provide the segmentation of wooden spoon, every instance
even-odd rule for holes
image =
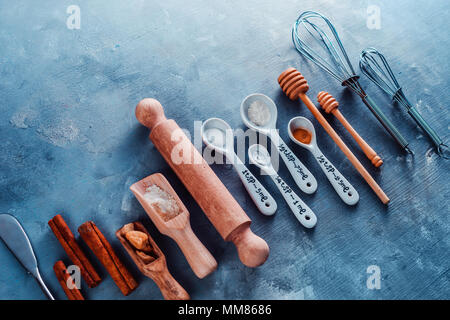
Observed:
[[[147,264],[143,262],[141,258],[137,255],[136,251],[127,240],[122,233],[123,227],[116,232],[117,237],[124,247],[140,271],[146,276],[152,279],[160,289],[165,300],[189,300],[190,296],[186,291],[171,275],[167,267],[165,256],[143,225],[139,222],[133,222],[134,230],[144,232],[148,237],[148,239],[153,250],[157,254],[157,259]]]
[[[133,184],[130,188],[147,213],[150,218],[161,233],[166,235],[173,239],[178,245],[182,251],[195,274],[200,278],[203,278],[212,272],[217,268],[217,262],[205,246],[200,241],[191,229],[189,218],[190,214],[166,178],[161,173],[156,173],[145,178]],[[144,196],[148,187],[154,185],[171,195],[176,202],[180,210],[178,215],[166,221],[162,218],[162,214],[157,206],[150,204],[148,200]]]

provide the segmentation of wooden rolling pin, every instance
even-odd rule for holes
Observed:
[[[165,256],[143,225],[139,222],[135,222],[124,226],[115,233],[117,237],[128,253],[140,271],[146,276],[152,279],[157,284],[165,300],[189,300],[190,296],[182,286],[173,278],[168,269]],[[127,234],[130,230],[140,232],[146,235],[151,253],[146,253],[143,257],[143,252],[133,246],[133,245],[127,238]]]
[[[165,177],[161,173],[156,173],[141,180],[132,185],[130,188],[147,213],[150,218],[161,233],[166,235],[173,239],[178,245],[182,251],[195,274],[201,279],[213,272],[217,267],[217,262],[211,254],[192,231],[189,219],[190,214],[177,194]],[[176,201],[179,210],[176,216],[164,219],[161,211],[157,205],[152,205],[146,198],[146,189],[154,184],[168,194]]]
[[[224,240],[233,242],[237,248],[239,257],[243,264],[249,267],[257,267],[265,262],[269,253],[269,248],[266,242],[250,230],[251,221],[234,198],[212,170],[175,121],[166,119],[163,108],[157,100],[148,98],[140,101],[135,110],[138,121],[145,126],[151,129],[149,138],[197,202]]]
[[[317,99],[323,110],[327,113],[332,113],[336,117],[352,136],[366,156],[372,163],[376,168],[380,167],[383,163],[382,159],[376,153],[369,145],[357,132],[346,119],[338,109],[339,104],[333,96],[327,92],[322,91],[318,93]]]
[[[337,134],[324,117],[308,97],[306,93],[309,89],[309,87],[306,80],[299,71],[294,68],[288,68],[278,77],[278,81],[284,93],[292,100],[300,98],[329,135],[342,151],[365,180],[382,202],[384,204],[388,204],[390,200],[381,188],[369,173]]]

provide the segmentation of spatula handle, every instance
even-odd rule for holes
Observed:
[[[38,283],[41,289],[49,300],[55,300],[55,299],[47,287],[42,278],[39,272],[40,271],[37,271],[35,276],[34,276]]]

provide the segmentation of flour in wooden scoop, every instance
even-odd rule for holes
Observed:
[[[146,190],[144,197],[148,203],[155,207],[156,210],[161,217],[164,221],[168,221],[174,218],[179,215],[181,211],[174,197],[165,191],[160,188],[156,185],[150,185]]]

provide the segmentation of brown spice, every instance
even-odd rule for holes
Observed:
[[[142,251],[136,250],[136,255],[141,259],[144,264],[148,264],[156,260],[156,258]]]
[[[158,259],[158,255],[154,249],[150,244],[149,235],[142,231],[136,230],[135,223],[130,223],[123,226],[120,230],[121,236],[125,238],[136,254],[141,260],[144,264],[148,264]]]
[[[304,144],[310,144],[312,137],[311,133],[307,130],[302,128],[299,128],[294,130],[293,135],[295,139]]]
[[[84,300],[84,298],[81,293],[79,289],[76,287],[73,279],[69,274],[64,263],[60,260],[55,263],[55,264],[53,268],[56,276],[60,284],[69,300]],[[73,287],[69,289],[68,284],[69,282],[72,283]]]
[[[53,232],[67,254],[72,262],[80,268],[80,272],[83,278],[86,282],[90,288],[96,287],[102,280],[82,250],[77,243],[73,234],[64,220],[62,216],[58,214],[49,221],[48,223]]]
[[[97,227],[91,220],[81,225],[78,230],[82,238],[94,253],[106,269],[118,287],[125,296],[131,293],[138,285],[138,284],[131,274],[120,260],[107,240]]]
[[[138,231],[133,230],[131,231],[126,232],[125,236],[128,241],[132,244],[132,246],[139,250],[146,252],[147,252],[151,251],[151,247],[149,242],[148,237],[145,233]]]

